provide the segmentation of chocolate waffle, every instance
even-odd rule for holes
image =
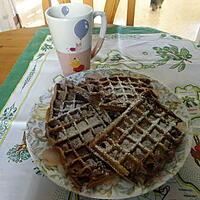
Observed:
[[[119,175],[129,181],[139,184],[145,184],[153,178],[161,171],[167,162],[173,157],[177,147],[182,140],[183,134],[178,128],[178,124],[182,122],[176,115],[158,101],[157,97],[154,93],[151,84],[151,80],[147,78],[135,78],[115,75],[108,77],[104,77],[97,79],[87,78],[82,82],[76,85],[69,81],[65,81],[57,84],[54,89],[54,95],[51,101],[46,117],[46,136],[50,144],[60,149],[64,163],[65,172],[69,177],[75,188],[81,191],[87,188],[92,188],[100,184],[103,184]]]
[[[84,94],[84,90],[81,89],[76,86],[71,82],[67,80],[64,81],[56,84],[54,88],[54,93],[50,103],[50,106],[47,112],[47,121],[48,121],[73,109],[81,106],[86,104],[88,102],[87,99],[87,95],[85,99],[84,97],[85,96],[80,94]]]
[[[49,121],[46,125],[46,135],[50,143],[57,147],[59,147],[63,155],[65,166],[65,170],[68,174],[70,179],[76,188],[80,190],[85,187],[88,188],[94,187],[99,184],[104,183],[109,180],[111,176],[116,176],[112,169],[92,153],[87,144],[93,140],[96,134],[104,130],[112,121],[112,120],[107,113],[96,108],[96,109],[88,103],[87,104],[71,110],[59,116],[55,117]]]
[[[57,144],[57,146],[61,148],[66,165],[65,166],[66,173],[67,173],[74,187],[80,191],[81,191],[87,188],[87,189],[92,188],[100,184],[104,184],[108,181],[111,181],[115,177],[117,176],[115,172],[108,165],[93,154],[93,153],[88,147],[82,140],[80,136],[75,136],[68,139],[64,141]]]
[[[72,137],[79,136],[84,143],[86,144],[92,140],[95,136],[98,133],[102,131],[113,121],[110,117],[106,112],[102,110],[96,109],[91,105],[88,103],[80,107],[73,109],[50,120],[46,123],[46,134],[47,138],[51,141],[52,144],[56,144],[67,139],[69,139]]]
[[[182,120],[173,113],[159,103],[159,101],[152,96],[150,92],[145,92],[142,98],[139,98],[129,106],[127,110],[111,124],[100,134],[92,141],[90,146],[95,154],[110,165],[118,174],[130,181],[141,184],[145,184],[158,174],[159,171],[162,170],[166,162],[170,161],[174,155],[176,148],[181,141],[184,135],[177,127]]]
[[[148,89],[152,89],[151,83],[150,79],[144,78],[138,78],[128,77],[115,75],[110,77],[105,77],[98,79],[87,78],[84,82],[85,83],[80,83],[79,86],[85,89],[90,95],[90,102],[99,102],[99,107],[100,107],[106,110],[117,111],[124,111],[131,103],[133,101],[137,98],[138,95]]]

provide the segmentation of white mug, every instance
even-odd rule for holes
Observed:
[[[105,13],[100,11],[93,11],[93,8],[85,4],[77,3],[68,3],[66,4],[60,4],[60,5],[48,8],[45,13],[46,18],[53,40],[57,53],[64,75],[73,74],[71,73],[82,71],[90,68],[90,59],[96,55],[100,49],[103,43],[106,31],[107,23]],[[92,44],[92,30],[94,19],[97,15],[101,17],[101,26],[100,30],[99,39],[93,50],[91,50]]]

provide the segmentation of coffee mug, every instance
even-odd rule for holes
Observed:
[[[46,18],[57,54],[63,71],[64,75],[73,74],[71,73],[82,71],[90,68],[90,59],[94,57],[100,49],[103,43],[106,31],[107,23],[106,17],[104,12],[98,11],[93,11],[93,8],[85,4],[77,3],[65,3],[67,4],[62,4],[48,8],[45,13]],[[101,24],[99,38],[96,44],[92,50],[92,30],[94,19],[97,15],[101,17]]]

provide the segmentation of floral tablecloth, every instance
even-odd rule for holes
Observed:
[[[175,177],[159,188],[154,191],[142,196],[131,198],[135,200],[200,200],[200,138],[199,134],[200,120],[200,45],[185,39],[149,28],[144,28],[122,27],[116,26],[108,29],[105,41],[102,48],[99,53],[92,61],[92,68],[121,68],[130,69],[151,76],[167,86],[181,98],[187,107],[191,117],[194,136],[193,146],[186,162],[183,167]],[[56,53],[52,43],[52,39],[47,28],[42,28],[36,35],[24,53],[14,67],[7,80],[4,84],[0,86],[0,193],[0,199],[5,200],[55,200],[78,199],[89,199],[85,197],[80,197],[61,188],[50,181],[39,169],[32,160],[24,142],[24,131],[33,106],[44,93],[63,77]],[[93,41],[96,41],[98,29],[94,29]]]

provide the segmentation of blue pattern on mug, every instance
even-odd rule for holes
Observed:
[[[88,32],[89,28],[89,24],[87,20],[83,19],[79,21],[78,21],[75,26],[74,29],[75,35],[81,40]]]
[[[69,8],[67,6],[63,6],[61,9],[63,15],[66,16],[69,12]]]

